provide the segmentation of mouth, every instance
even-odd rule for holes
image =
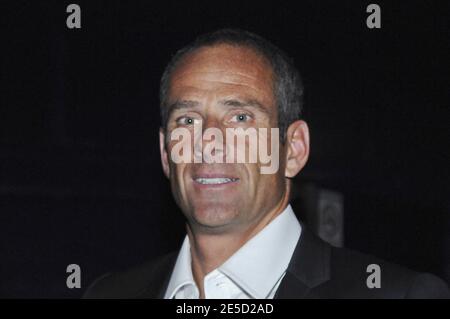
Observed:
[[[233,183],[238,181],[239,180],[238,178],[220,177],[198,177],[193,179],[195,180],[194,181],[199,184],[204,185],[221,185]]]

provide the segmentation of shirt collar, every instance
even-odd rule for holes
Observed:
[[[253,297],[259,299],[266,298],[287,269],[289,263],[301,234],[301,226],[296,217],[290,205],[288,205],[286,209],[262,230],[244,245],[219,268],[224,273],[246,291]]]
[[[175,266],[170,279],[167,290],[166,289],[165,299],[173,299],[175,295],[179,289],[186,285],[193,285],[194,289],[196,286],[192,273],[191,262],[190,245],[188,236],[186,236],[184,240],[175,264]]]
[[[263,299],[267,297],[284,274],[287,268],[301,234],[301,226],[296,217],[290,205],[288,205],[286,209],[257,234],[246,243],[222,265],[218,269],[254,298]],[[171,300],[180,288],[186,285],[192,285],[196,288],[192,272],[191,263],[190,245],[188,237],[186,236],[177,259],[166,293],[165,297]]]

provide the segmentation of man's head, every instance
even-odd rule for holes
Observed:
[[[280,138],[284,141],[286,130],[290,124],[300,118],[303,110],[303,95],[304,89],[300,74],[294,65],[292,60],[281,50],[265,39],[253,33],[244,30],[228,29],[222,29],[214,32],[205,34],[200,36],[191,43],[178,50],[164,70],[160,85],[160,105],[161,125],[164,129],[167,122],[169,110],[167,102],[170,86],[170,80],[172,74],[179,64],[186,56],[200,48],[213,46],[220,44],[226,44],[251,48],[259,55],[263,57],[270,65],[273,73],[272,86],[273,93],[277,107],[278,115],[278,121],[280,132]]]
[[[160,134],[161,154],[164,172],[170,180],[174,197],[187,218],[191,228],[212,232],[246,230],[256,225],[270,213],[282,210],[289,200],[290,181],[305,165],[309,152],[309,137],[306,123],[298,120],[301,112],[303,89],[299,74],[283,52],[259,36],[240,30],[221,30],[201,37],[177,53],[167,67],[162,77],[160,93],[162,126]],[[280,128],[279,158],[279,168],[274,174],[261,174],[261,160],[254,163],[213,164],[201,163],[177,163],[170,157],[174,144],[169,137],[174,130],[181,128],[193,132],[195,123],[201,123],[203,130],[215,128],[223,132],[229,128],[256,129]],[[213,150],[224,154],[230,151],[225,148]],[[269,133],[266,140],[270,144],[273,139]],[[193,139],[193,154],[198,143]]]

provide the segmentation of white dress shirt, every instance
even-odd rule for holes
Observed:
[[[207,274],[204,278],[204,286],[205,298],[210,299],[272,299],[285,273],[301,234],[301,226],[289,204],[286,209],[244,245],[219,267]],[[191,256],[189,239],[186,235],[180,251],[165,294],[165,299],[199,299],[199,290],[194,280],[191,265]]]

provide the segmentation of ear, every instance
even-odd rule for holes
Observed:
[[[289,178],[296,176],[305,165],[308,159],[309,155],[309,130],[307,124],[303,121],[299,120],[292,123],[288,128],[287,132],[285,145],[286,149],[286,157],[285,176]]]
[[[161,127],[159,131],[160,152],[162,166],[164,173],[167,178],[169,178],[170,170],[169,162],[168,159],[168,155],[165,143],[165,134],[163,129]]]

